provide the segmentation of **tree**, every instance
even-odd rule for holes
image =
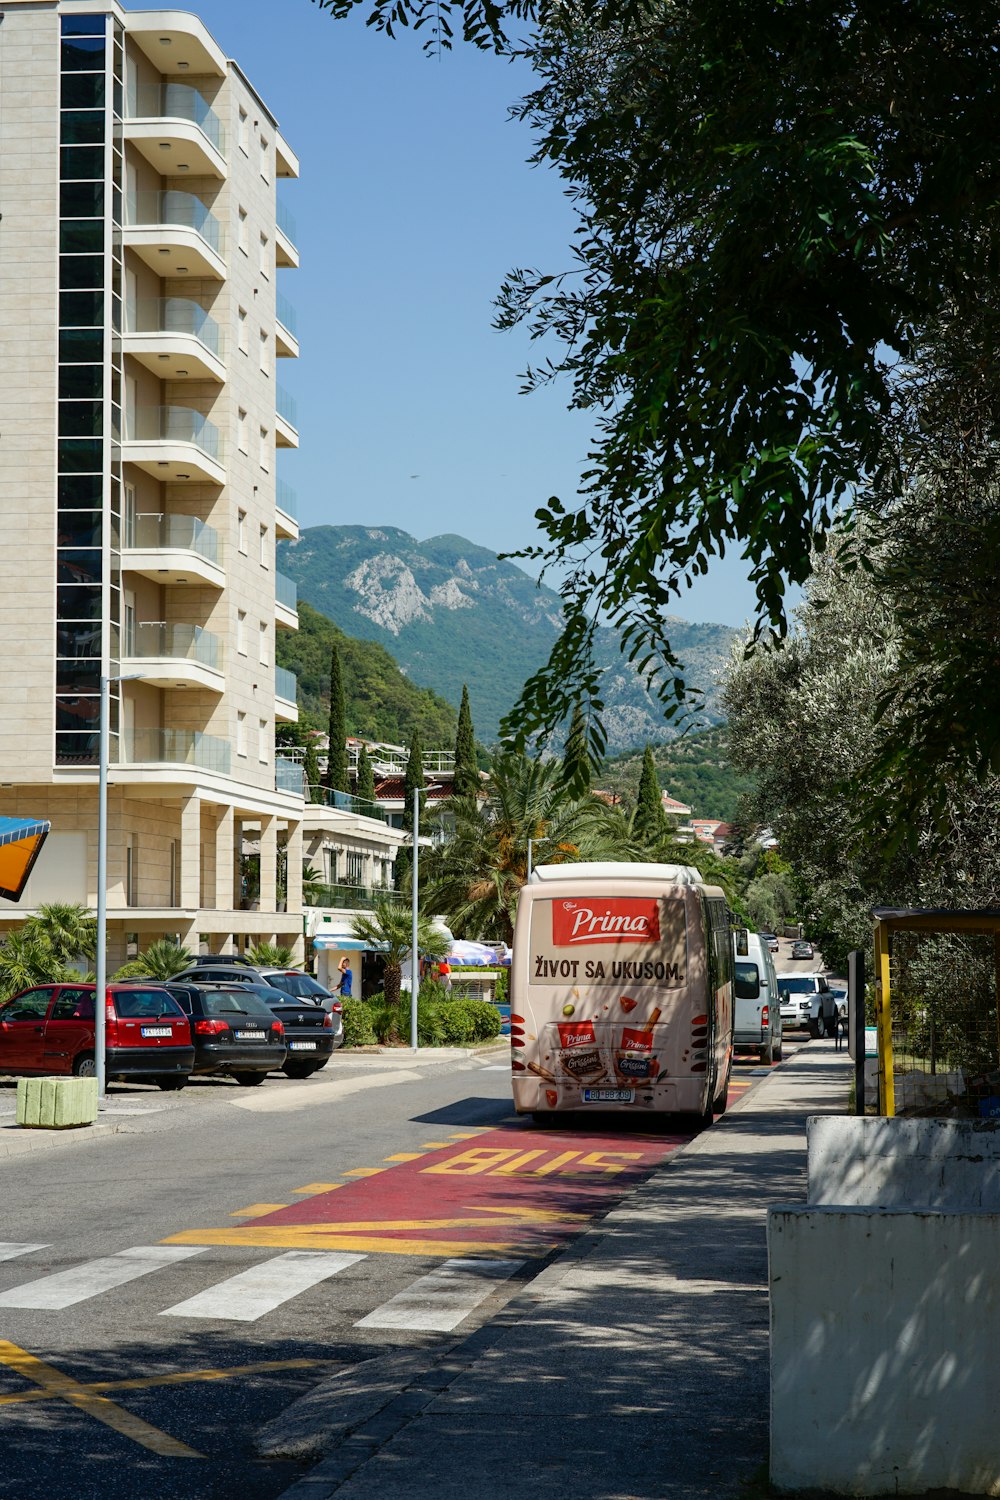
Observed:
[[[21,928],[10,931],[0,945],[0,999],[4,999],[34,985],[64,978],[79,977],[56,960],[48,943],[40,935],[27,931],[25,923]]]
[[[365,745],[362,744],[359,752],[356,787],[356,796],[372,803],[375,798],[375,785],[373,768]]]
[[[585,795],[591,787],[593,766],[591,762],[586,718],[582,706],[578,703],[574,705],[570,728],[563,754],[563,773],[567,783],[577,795]]]
[[[411,738],[403,789],[403,807],[401,821],[403,830],[411,836],[411,842],[399,849],[396,861],[397,886],[404,888],[411,875],[413,859],[412,854],[412,837],[414,833],[414,795],[419,792],[419,807],[421,824],[426,804],[421,741],[419,729],[415,729]]]
[[[256,944],[248,950],[248,957],[254,966],[286,968],[291,964],[293,955],[291,948],[285,945],[264,942]]]
[[[331,649],[330,664],[328,738],[329,742],[326,774],[323,779],[323,784],[329,791],[350,792],[346,746],[346,712],[339,651],[335,644]]]
[[[402,965],[410,957],[412,940],[412,914],[409,906],[397,902],[390,895],[376,894],[371,912],[355,915],[352,920],[352,935],[383,954],[385,961],[383,984],[386,1002],[399,1004],[401,991]],[[417,934],[419,954],[431,959],[441,959],[448,951],[449,939],[425,917],[418,918]]]
[[[54,902],[41,904],[36,914],[26,919],[23,931],[44,942],[58,963],[67,966],[83,958],[92,959],[96,952],[97,927],[95,915],[84,905]]]
[[[475,745],[475,740],[467,685],[463,684],[461,704],[459,714],[455,745],[454,795],[461,797],[474,796],[479,791],[480,781]]]
[[[137,963],[141,964],[141,973],[145,976],[162,981],[167,981],[189,967],[193,960],[193,955],[183,946],[170,939],[161,939],[152,943],[142,954]]]
[[[667,823],[662,802],[662,797],[651,747],[647,744],[645,748],[637,795],[637,799],[631,825],[634,837],[641,843],[648,846],[662,840],[667,831]]]

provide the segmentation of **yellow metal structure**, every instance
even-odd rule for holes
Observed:
[[[51,827],[48,821],[28,818],[0,817],[0,896],[13,901],[19,900],[32,868]]]

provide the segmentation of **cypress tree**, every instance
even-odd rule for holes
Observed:
[[[455,749],[454,795],[460,797],[475,796],[479,788],[480,780],[475,750],[474,732],[467,686],[463,685],[461,704],[458,720]]]
[[[359,755],[357,771],[356,796],[369,801],[374,801],[375,793],[374,773],[366,747],[362,744]]]
[[[581,705],[577,703],[574,708],[569,734],[566,741],[563,758],[564,779],[572,784],[574,792],[584,796],[591,786],[592,766],[587,739],[587,725]]]
[[[335,644],[331,651],[330,676],[330,697],[328,731],[329,743],[327,769],[322,783],[330,791],[349,792],[349,785],[346,743],[346,711],[339,652]]]
[[[402,828],[412,836],[414,829],[413,806],[415,790],[420,792],[420,810],[422,823],[425,803],[422,751],[419,729],[415,728],[412,736],[404,783],[404,804],[402,812]],[[396,862],[397,885],[402,886],[409,877],[412,870],[412,848],[408,845],[399,849]]]
[[[653,844],[667,832],[666,818],[663,809],[659,783],[651,747],[647,744],[645,750],[638,789],[636,806],[632,821],[632,831],[643,843]]]

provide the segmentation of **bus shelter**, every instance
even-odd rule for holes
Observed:
[[[896,1112],[894,1078],[892,1010],[892,961],[894,936],[901,933],[920,933],[936,936],[961,934],[992,937],[998,1002],[996,1012],[997,1038],[997,1057],[1000,1064],[1000,908],[961,910],[922,908],[899,909],[877,908],[872,913],[874,920],[874,950],[876,974],[876,1017],[878,1042],[879,1114],[893,1118]]]

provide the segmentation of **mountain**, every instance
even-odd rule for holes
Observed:
[[[733,770],[729,760],[728,739],[725,726],[716,725],[701,731],[689,734],[654,748],[653,754],[660,786],[674,798],[690,806],[694,817],[715,818],[732,823],[738,816],[741,798],[753,789],[753,779]],[[624,753],[608,761],[600,775],[600,786],[625,797],[626,801],[634,802],[641,770],[642,756],[636,753]]]
[[[464,538],[447,534],[421,542],[399,528],[321,525],[303,530],[298,541],[279,544],[279,566],[295,580],[300,594],[349,635],[385,645],[410,678],[457,704],[467,682],[477,735],[486,742],[496,738],[501,717],[515,704],[526,678],[545,661],[562,624],[559,594],[534,580],[520,568]],[[649,740],[663,742],[675,734],[631,667],[620,657],[614,632],[602,629],[598,646],[599,660],[607,669],[604,691],[609,750],[623,750]],[[700,625],[672,619],[672,639],[693,683],[706,693],[705,724],[720,720],[716,677],[736,632],[719,625]]]

